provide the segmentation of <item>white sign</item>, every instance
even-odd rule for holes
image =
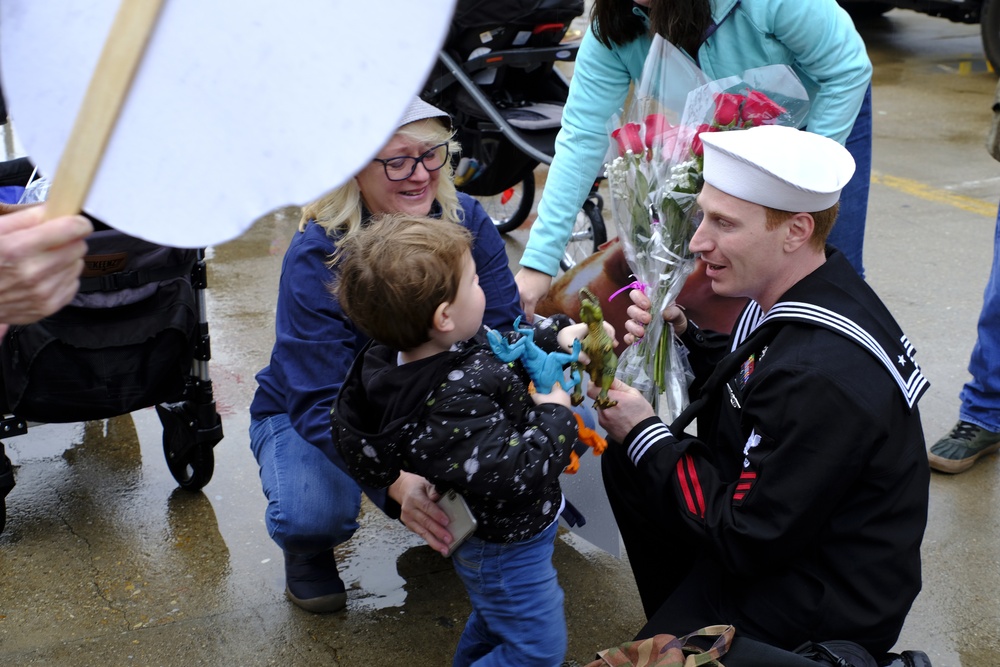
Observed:
[[[377,152],[395,129],[404,109],[426,79],[450,24],[454,0],[387,0],[377,3],[336,0],[301,0],[279,3],[269,0],[166,0],[84,205],[86,212],[131,235],[168,246],[203,247],[235,238],[266,212],[287,204],[302,204],[345,182]],[[0,73],[10,116],[29,157],[47,177],[54,174],[119,4],[117,0],[92,0],[82,3],[53,0],[3,0],[0,4]]]

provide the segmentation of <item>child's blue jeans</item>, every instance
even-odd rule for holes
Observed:
[[[489,543],[474,537],[470,538],[457,549],[453,556],[454,565],[470,596],[472,611],[460,640],[452,667],[560,667],[567,649],[567,631],[563,606],[563,595],[552,560],[558,525],[557,521],[533,538],[513,544]]]

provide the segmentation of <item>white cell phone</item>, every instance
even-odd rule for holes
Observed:
[[[449,519],[448,529],[453,538],[446,556],[450,556],[461,543],[475,532],[477,525],[477,521],[463,497],[452,488],[442,495],[437,504],[446,514]]]

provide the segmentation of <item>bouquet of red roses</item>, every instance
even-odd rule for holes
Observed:
[[[696,227],[696,199],[703,183],[703,149],[699,136],[704,132],[736,130],[763,124],[802,125],[808,112],[808,96],[793,70],[783,65],[755,68],[738,77],[709,81],[690,58],[659,36],[655,37],[639,83],[628,106],[611,124],[612,150],[606,169],[614,218],[622,248],[635,280],[629,287],[641,288],[652,301],[652,312],[657,314],[676,299],[696,260],[687,247]],[[659,317],[654,317],[643,338],[621,355],[616,376],[642,392],[668,424],[686,404],[690,373],[682,347],[674,345],[672,332]]]

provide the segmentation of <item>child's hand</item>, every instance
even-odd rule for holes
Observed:
[[[589,329],[587,323],[578,323],[563,328],[557,334],[557,340],[561,348],[567,352],[571,352],[573,348],[573,341],[578,339],[581,340],[587,336]],[[614,342],[616,348],[618,344],[614,327],[605,320],[603,324],[605,330],[608,335]],[[585,352],[581,351],[579,358],[580,363],[586,365],[590,363],[589,357]]]
[[[566,352],[572,352],[573,345],[573,341],[584,338],[588,331],[588,325],[584,323],[580,323],[567,326],[559,330],[557,334],[557,340],[560,347]]]
[[[616,336],[616,332],[614,326],[607,321],[603,321],[603,326],[605,330],[608,335],[613,341],[616,348],[619,342]]]
[[[530,394],[533,401],[538,405],[545,403],[553,403],[562,405],[568,408],[572,405],[570,396],[558,381],[553,385],[549,393],[543,394],[538,392],[537,390]]]

